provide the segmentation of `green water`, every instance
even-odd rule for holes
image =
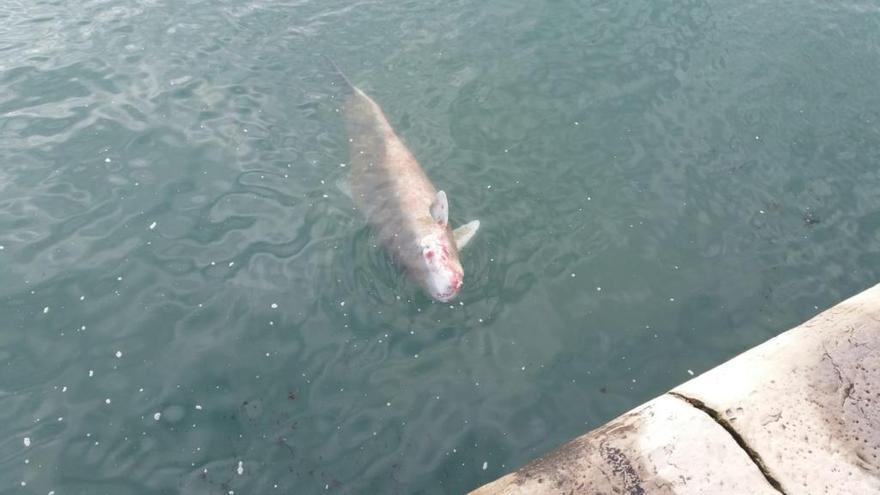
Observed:
[[[880,280],[880,7],[872,1],[539,1],[135,0],[4,1],[0,10],[0,494],[458,493],[474,488]],[[453,304],[434,304],[396,270],[337,186],[348,152],[327,54],[379,102],[438,187],[448,191],[453,223],[479,218],[483,228],[463,255],[466,288]]]

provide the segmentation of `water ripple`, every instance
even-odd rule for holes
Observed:
[[[771,5],[723,5],[702,0],[682,2],[383,2],[92,0],[77,3],[6,1],[0,29],[0,376],[0,478],[35,493],[271,492],[460,493],[486,482],[698,372],[877,280],[879,120],[876,86],[876,9],[861,1],[835,5],[786,1]],[[482,230],[461,256],[467,278],[461,296],[450,304],[433,303],[391,260],[338,187],[347,157],[337,80],[322,55],[329,55],[380,103],[435,183],[449,194],[453,225],[480,218]]]

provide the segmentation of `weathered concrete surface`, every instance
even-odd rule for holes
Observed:
[[[731,493],[757,495],[779,495],[767,483],[759,470],[725,430],[703,412],[674,397],[661,396],[589,433],[574,440],[553,452],[500,479],[473,492],[478,495],[490,494],[573,493],[606,494],[714,494]]]
[[[673,392],[694,400],[736,430],[746,445],[759,455],[770,476],[778,481],[784,493],[859,494],[880,494],[880,284],[840,304],[797,327],[676,388]]]
[[[880,284],[840,304],[805,323],[737,357],[544,456],[518,470],[476,490],[474,494],[698,494],[880,494]]]

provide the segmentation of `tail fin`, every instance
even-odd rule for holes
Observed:
[[[353,83],[349,80],[345,74],[339,67],[335,62],[335,61],[326,55],[322,55],[326,59],[336,72],[337,74],[345,83],[351,90],[355,90],[356,88]]]

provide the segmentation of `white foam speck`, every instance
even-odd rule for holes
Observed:
[[[602,288],[600,287],[596,287],[597,292],[598,291],[602,291]]]
[[[196,404],[195,407],[196,410],[202,410],[202,406],[198,404]]]
[[[150,224],[149,229],[151,230],[155,229],[156,225],[157,227],[157,222],[154,221]]]
[[[23,442],[24,446],[26,447],[30,447],[31,443],[31,439],[28,437],[24,437]]]
[[[47,306],[43,308],[43,314],[47,314],[48,313],[50,308],[48,307],[50,306]]]
[[[695,375],[694,374],[694,373],[691,369],[687,369],[687,373],[691,376]]]
[[[62,388],[62,392],[66,392],[67,390],[67,386],[63,386]]]
[[[85,298],[85,296],[80,296],[80,301],[83,301]]]
[[[161,412],[157,412],[155,413],[154,413],[153,417],[155,421],[159,421],[161,418]]]
[[[122,281],[123,279],[123,277],[122,276],[118,276],[117,279],[117,281]]]
[[[49,490],[48,495],[55,495],[55,494],[54,490],[50,491]]]
[[[0,251],[4,250],[5,248],[5,246],[1,245],[0,246]]]
[[[278,304],[277,303],[273,303],[269,306],[273,309],[277,309],[278,308]]]
[[[236,471],[238,475],[243,475],[244,472],[243,461],[238,461],[238,465]]]
[[[112,159],[108,157],[104,159],[105,163],[111,163],[112,161]]]
[[[122,352],[118,350],[115,353],[115,357],[117,358],[121,358],[122,356]]]
[[[111,399],[110,398],[106,398],[105,401],[105,403],[109,405],[111,403]]]
[[[388,401],[386,404],[386,407],[390,407],[391,405],[390,401],[389,403]]]
[[[488,466],[488,462],[484,461],[482,465],[482,470],[487,470]]]
[[[94,371],[89,369],[88,374],[89,377],[93,377],[94,375]]]

